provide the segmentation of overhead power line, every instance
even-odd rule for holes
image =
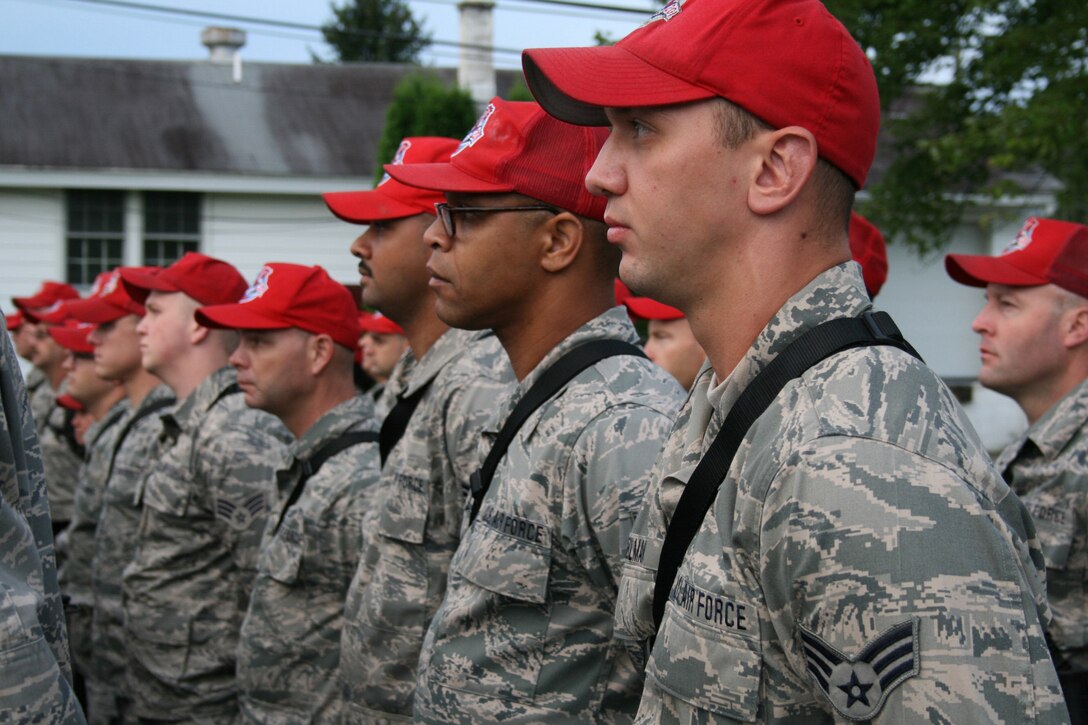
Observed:
[[[121,0],[69,0],[75,2],[153,12],[207,18],[245,24],[252,24],[289,29],[322,32],[322,26],[290,21],[196,10]],[[429,39],[426,44],[432,45],[499,53],[521,55],[521,49],[463,43],[451,41]],[[348,33],[362,37],[387,37],[406,38],[377,31],[353,30]]]

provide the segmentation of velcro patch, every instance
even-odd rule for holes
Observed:
[[[849,720],[862,721],[874,718],[894,688],[920,671],[918,618],[913,618],[891,627],[866,644],[856,656],[849,656],[839,651],[815,634],[802,626],[800,631],[807,668],[810,677],[827,697],[837,712]]]

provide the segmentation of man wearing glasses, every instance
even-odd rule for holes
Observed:
[[[340,680],[349,705],[346,721],[366,723],[411,718],[416,666],[426,627],[443,596],[450,557],[458,544],[469,477],[476,467],[480,432],[512,376],[506,356],[491,334],[451,330],[435,314],[433,297],[428,289],[427,253],[422,234],[434,219],[434,204],[443,197],[384,178],[374,190],[325,194],[324,198],[332,213],[346,221],[370,226],[350,247],[359,262],[363,301],[402,327],[410,346],[386,385],[392,407],[381,425],[381,500],[367,526],[363,554],[348,592],[341,641]],[[396,167],[445,160],[457,146],[457,140],[428,137],[404,138],[393,162]]]
[[[430,625],[419,663],[415,718],[425,722],[609,722],[634,715],[642,680],[631,653],[613,637],[612,622],[623,547],[648,484],[650,469],[684,395],[677,382],[641,354],[638,336],[623,307],[614,307],[613,283],[619,256],[605,238],[602,200],[589,195],[581,178],[606,134],[558,122],[533,103],[510,103],[495,98],[448,163],[386,167],[395,180],[444,191],[446,198],[425,237],[432,251],[428,265],[439,318],[459,329],[493,329],[508,354],[519,383],[500,404],[483,440],[484,464],[473,480],[473,502],[468,526],[452,562],[446,597]]]

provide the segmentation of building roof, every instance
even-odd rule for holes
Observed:
[[[232,65],[203,60],[177,61],[0,55],[0,118],[4,119],[4,133],[0,134],[0,165],[48,169],[123,169],[157,171],[195,171],[278,176],[371,176],[376,166],[375,154],[395,85],[416,67],[399,64],[285,64],[242,62],[242,80],[234,82]],[[452,82],[456,71],[440,68],[436,72]]]

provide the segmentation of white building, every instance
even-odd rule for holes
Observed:
[[[340,282],[354,283],[358,277],[348,247],[360,229],[333,218],[320,199],[320,192],[372,187],[375,155],[394,85],[413,68],[395,64],[299,65],[237,62],[237,43],[227,51],[213,47],[212,59],[197,61],[155,61],[85,58],[0,56],[0,239],[0,299],[7,308],[10,296],[30,294],[47,277],[87,286],[99,271],[118,265],[167,264],[191,249],[232,261],[250,279],[265,261],[321,264]],[[889,312],[932,367],[955,387],[989,448],[998,449],[1025,425],[1013,402],[978,387],[977,337],[969,327],[982,302],[981,291],[954,284],[944,272],[943,254],[922,261],[911,251],[894,244],[889,248],[890,276],[876,303]],[[1009,203],[1007,219],[994,224],[992,212],[964,221],[947,252],[993,254],[1014,237],[1023,217],[1051,212],[1054,198],[1044,179],[1037,194]],[[497,79],[500,94],[514,82],[516,74],[501,73]],[[440,71],[453,81],[453,68]],[[881,172],[879,156],[872,177]]]

